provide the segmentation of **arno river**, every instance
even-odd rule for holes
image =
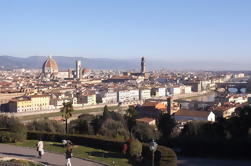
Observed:
[[[214,92],[211,93],[206,95],[194,97],[185,99],[187,101],[198,101],[211,102],[215,101],[216,93]]]
[[[216,93],[217,92],[212,92],[212,93],[202,96],[194,97],[186,99],[184,100],[191,101],[198,101],[211,102],[215,101]],[[236,89],[230,88],[229,91],[229,93],[236,93]],[[247,91],[244,89],[240,90],[244,93]]]

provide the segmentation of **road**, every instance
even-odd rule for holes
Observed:
[[[46,152],[45,153],[42,159],[38,159],[37,156],[37,151],[34,149],[29,148],[21,147],[10,145],[4,144],[0,144],[0,157],[9,157],[20,158],[35,161],[40,162],[46,165],[51,166],[64,166],[65,164],[65,156],[63,155]],[[102,166],[102,164],[100,164],[85,160],[77,158],[72,158],[71,160],[73,166]]]
[[[251,161],[247,161],[233,160],[215,159],[199,158],[180,158],[178,161],[178,166],[251,166]]]

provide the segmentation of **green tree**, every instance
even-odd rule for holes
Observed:
[[[143,123],[136,123],[134,127],[132,129],[132,133],[133,137],[141,141],[142,142],[149,142],[153,139],[158,139],[159,135],[158,131],[154,131],[156,130],[151,126],[147,124]]]
[[[130,118],[133,118],[137,116],[137,112],[134,106],[129,106],[129,107],[126,111],[126,116]]]
[[[247,137],[249,134],[249,130],[251,127],[251,107],[249,106],[243,106],[245,107],[240,107],[236,109],[236,116],[230,118],[226,120],[225,125],[227,132],[228,130],[232,138],[236,138]]]
[[[132,136],[132,130],[133,126],[137,125],[136,124],[136,120],[137,112],[134,106],[129,106],[129,107],[126,111],[127,126],[130,133],[131,138]]]
[[[54,120],[44,119],[42,120],[35,120],[31,122],[27,123],[27,125],[26,125],[28,130],[34,131],[47,132],[51,132],[55,133],[56,132],[61,133],[65,132],[65,128],[63,124]]]
[[[126,127],[123,123],[124,122],[114,120],[112,119],[108,119],[104,121],[101,126],[99,130],[98,134],[108,137],[113,138],[128,138],[129,134],[129,133]]]
[[[70,133],[77,134],[94,134],[93,131],[92,127],[87,120],[81,119],[76,119],[78,120],[74,120],[70,122],[69,126],[70,130],[69,129]]]
[[[159,132],[160,130],[164,138],[169,138],[173,130],[176,125],[175,120],[171,115],[166,113],[167,114],[164,114],[160,115],[159,122],[158,121],[158,126]]]
[[[68,120],[71,116],[72,118],[72,112],[74,111],[73,107],[72,102],[66,102],[68,103],[63,103],[63,106],[60,110],[60,111],[62,114],[62,118],[64,118],[65,122],[65,131],[67,135],[68,133]]]
[[[103,117],[101,117],[105,120],[111,118],[110,111],[109,113],[108,107],[109,106],[105,105],[103,111]]]
[[[208,122],[200,121],[191,121],[193,122],[189,122],[185,124],[183,129],[182,130],[180,134],[180,136],[187,137],[193,137],[193,138],[197,137],[202,136],[203,133],[203,129],[205,125]]]

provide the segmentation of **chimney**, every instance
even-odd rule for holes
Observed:
[[[171,105],[172,107],[172,101],[171,97],[167,97],[167,113],[171,114],[171,109],[172,111]]]

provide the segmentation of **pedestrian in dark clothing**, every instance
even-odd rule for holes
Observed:
[[[72,158],[72,153],[73,145],[71,141],[68,141],[67,145],[66,146],[66,150],[65,154],[66,158],[66,162],[65,166],[72,166],[70,159]]]

